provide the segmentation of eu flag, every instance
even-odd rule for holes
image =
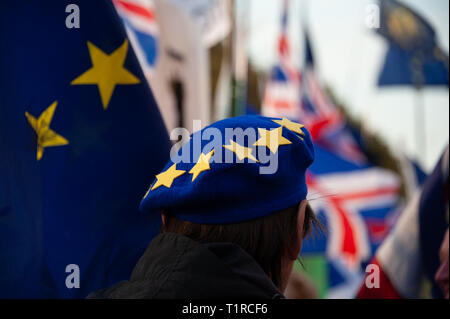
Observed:
[[[158,221],[146,219],[138,211],[139,204],[155,174],[161,170],[168,159],[170,142],[157,106],[120,21],[111,2],[107,0],[33,1],[1,1],[0,11],[0,298],[80,298],[97,289],[103,288],[123,279],[128,279],[132,269],[159,227]]]
[[[436,42],[436,36],[433,27],[422,17],[416,12],[395,0],[381,0],[380,23],[380,27],[377,32],[387,39],[389,43],[389,48],[378,81],[378,86],[395,85],[412,85],[416,87],[420,87],[424,85],[448,85],[448,57],[441,49]]]

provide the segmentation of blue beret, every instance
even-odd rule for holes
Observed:
[[[205,224],[223,224],[240,222],[266,216],[281,210],[294,206],[306,198],[307,192],[305,173],[314,160],[314,150],[310,135],[303,125],[285,119],[269,118],[260,116],[248,115],[218,121],[191,135],[189,140],[174,154],[160,174],[159,173],[141,202],[140,208],[144,213],[159,214],[164,211],[173,214],[181,220]]]

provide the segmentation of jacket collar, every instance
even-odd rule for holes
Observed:
[[[133,270],[130,280],[119,284],[92,297],[123,298],[195,299],[208,298],[285,298],[253,258],[237,245],[229,243],[218,243],[200,244],[184,236],[171,233],[164,233],[155,237],[149,245]]]

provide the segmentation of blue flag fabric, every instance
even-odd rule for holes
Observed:
[[[304,35],[305,39],[305,66],[308,66],[313,67],[314,65],[314,57],[312,49],[311,41],[309,35],[309,31],[305,31]]]
[[[386,56],[384,64],[379,76],[378,83],[379,86],[395,85],[413,85],[417,87],[425,85],[448,85],[448,56],[441,50],[436,41],[436,36],[433,27],[422,17],[416,12],[395,0],[381,0],[380,27],[376,31],[388,40],[389,44],[389,49]]]
[[[430,55],[423,55],[420,57],[416,58],[415,54],[404,50],[394,44],[390,44],[383,66],[379,75],[378,82],[378,86],[401,85],[428,85],[432,86],[437,85],[448,85],[448,59],[438,59],[434,54]]]
[[[67,1],[7,1],[0,4],[0,298],[82,298],[92,291],[129,278],[132,269],[159,227],[159,223],[141,215],[138,210],[139,204],[155,174],[161,170],[168,159],[170,142],[155,101],[127,38],[121,22],[110,1],[71,0]],[[66,19],[73,11],[65,12],[68,4],[77,4],[80,15],[80,28],[66,28]],[[77,289],[77,268],[80,281]]]
[[[399,46],[403,49],[407,51],[425,50],[432,51],[436,47],[435,38],[435,32],[432,26],[419,14],[397,0],[380,0],[380,26],[377,30],[378,33],[383,36],[389,41]]]

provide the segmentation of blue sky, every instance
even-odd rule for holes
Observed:
[[[383,62],[387,46],[382,38],[366,27],[366,6],[373,2],[368,0],[290,0],[289,27],[289,34],[294,55],[299,64],[303,56],[303,46],[301,35],[300,17],[307,20],[315,55],[318,74],[322,81],[331,86],[339,98],[348,106],[351,113],[363,120],[366,129],[381,135],[394,153],[401,151],[418,160],[428,171],[432,169],[449,140],[449,94],[447,88],[428,88],[423,91],[423,100],[425,104],[425,115],[420,127],[416,127],[414,119],[415,104],[418,97],[415,91],[409,87],[381,88],[376,87],[377,76]],[[240,13],[247,10],[249,19],[249,32],[248,47],[250,58],[257,67],[268,71],[275,61],[282,0],[237,0]],[[402,0],[408,5],[424,16],[434,26],[440,46],[448,53],[449,49],[449,0]],[[425,131],[426,151],[417,147],[417,130]]]

